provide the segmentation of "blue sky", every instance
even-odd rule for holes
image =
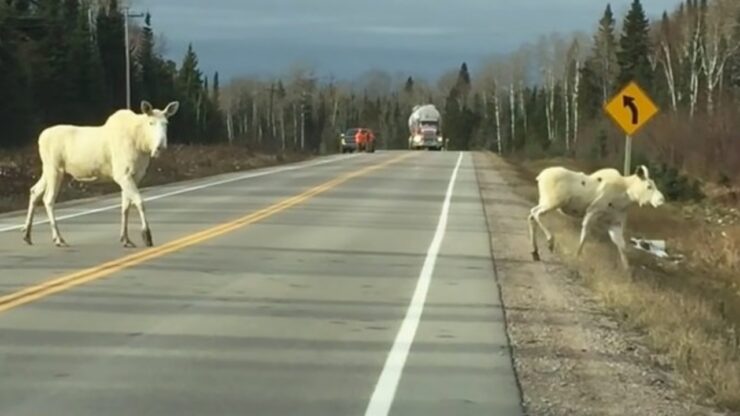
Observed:
[[[534,42],[541,35],[555,32],[568,33],[578,30],[592,32],[607,3],[597,0],[282,0],[130,0],[134,11],[151,11],[154,30],[165,35],[167,42],[167,56],[179,63],[189,42],[193,43],[200,60],[201,68],[208,73],[218,69],[224,81],[236,76],[253,74],[266,75],[284,73],[296,62],[308,64],[322,74],[332,74],[339,78],[353,78],[370,69],[416,74],[428,78],[434,78],[466,61],[472,69],[491,55],[512,51],[525,42]],[[649,17],[659,17],[663,10],[673,10],[681,0],[642,0]],[[631,0],[614,0],[610,3],[620,21]]]

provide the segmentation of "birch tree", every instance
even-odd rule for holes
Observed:
[[[735,17],[738,9],[737,0],[714,0],[706,10],[700,10],[707,24],[701,40],[702,44],[699,50],[701,65],[706,84],[707,114],[713,114],[715,107],[715,90],[723,78],[728,60],[738,51],[740,44],[733,42],[733,36],[735,32],[736,21]]]

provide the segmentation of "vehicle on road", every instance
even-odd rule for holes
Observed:
[[[376,146],[376,142],[375,135],[372,129],[360,127],[358,128],[351,128],[340,135],[340,149],[341,153],[366,152],[371,153],[375,152]]]
[[[431,150],[441,150],[446,149],[447,141],[443,136],[442,131],[442,119],[440,113],[433,104],[427,104],[423,105],[418,105],[414,106],[408,122],[410,134],[408,141],[409,149],[414,150],[426,149]]]

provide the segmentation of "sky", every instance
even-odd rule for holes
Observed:
[[[591,0],[209,0],[131,0],[132,13],[150,11],[155,32],[166,38],[166,56],[179,64],[190,42],[198,55],[201,69],[207,74],[219,71],[222,82],[241,76],[270,76],[286,73],[297,63],[311,67],[319,74],[344,79],[354,78],[369,70],[382,70],[394,74],[408,74],[432,80],[466,61],[472,71],[492,55],[508,53],[526,42],[535,42],[539,36],[557,32],[593,31],[606,6],[606,1]],[[658,18],[664,10],[673,10],[681,0],[642,0],[643,6],[651,19]],[[610,0],[618,21],[624,16],[632,0]]]

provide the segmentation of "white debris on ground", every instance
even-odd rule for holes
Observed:
[[[631,237],[630,241],[635,248],[649,253],[657,257],[678,262],[684,259],[684,255],[678,254],[672,255],[667,252],[665,240],[651,240]]]

